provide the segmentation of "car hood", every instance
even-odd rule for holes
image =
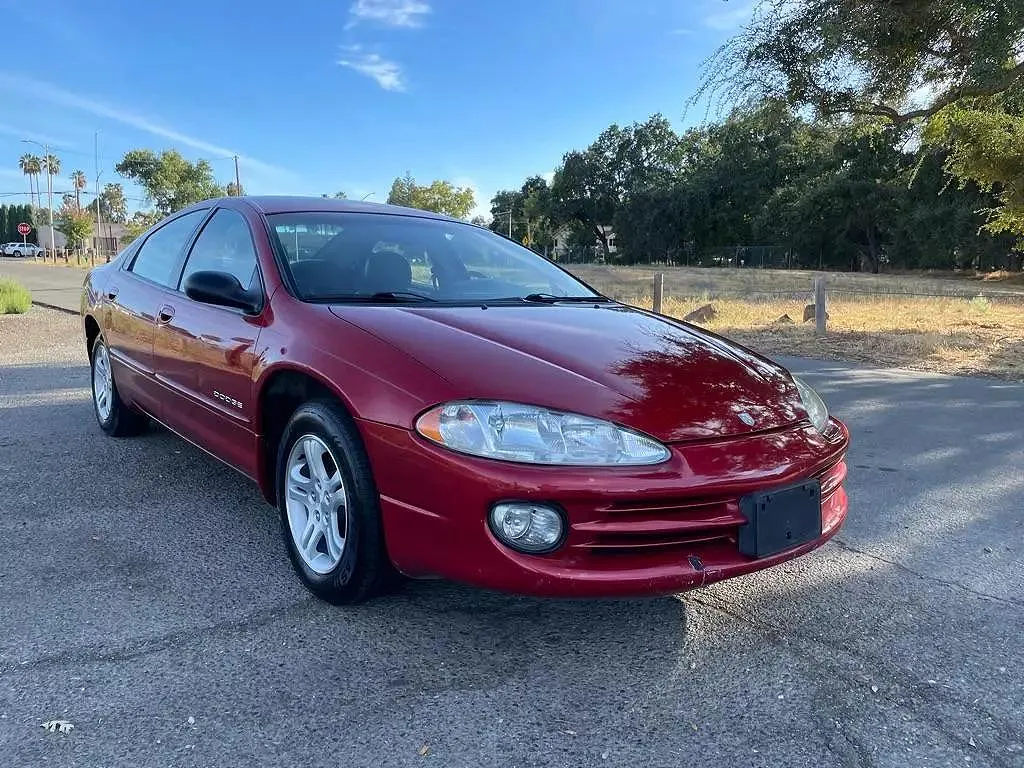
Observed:
[[[777,429],[806,417],[795,387],[784,369],[716,336],[677,321],[618,304],[444,307],[333,305],[330,312],[412,356],[451,384],[454,398],[501,399],[544,406],[611,420],[668,442],[705,439]]]

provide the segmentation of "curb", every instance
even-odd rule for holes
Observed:
[[[52,304],[35,300],[33,298],[32,303],[33,305],[78,316],[81,312],[78,310],[72,310]]]

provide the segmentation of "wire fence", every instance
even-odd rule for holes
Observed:
[[[555,262],[564,265],[599,265],[629,267],[683,267],[778,270],[826,270],[863,268],[868,262],[860,255],[851,252],[849,260],[839,259],[822,249],[811,252],[780,245],[736,245],[702,248],[691,242],[661,250],[661,255],[653,256],[649,252],[637,255],[620,250],[612,245],[607,255],[600,246],[562,245],[545,254]],[[1019,271],[1024,270],[1024,254],[1016,250],[997,256],[982,257],[961,256],[959,261],[950,257],[950,264],[956,263],[963,268]],[[884,271],[892,271],[900,262],[895,262],[884,251],[879,257],[879,267]]]
[[[720,267],[774,269],[807,269],[822,268],[825,254],[821,253],[810,256],[802,254],[787,246],[770,245],[732,246],[698,249],[694,243],[685,243],[680,246],[669,248],[660,256],[645,255],[638,257],[626,254],[612,246],[608,254],[599,246],[563,245],[549,253],[552,260],[564,264],[604,264],[626,266],[636,265],[659,266]]]
[[[35,256],[27,257],[36,263],[84,267],[92,267],[108,263],[117,255],[115,251],[108,249],[75,249],[59,248],[55,251],[45,249],[39,252]]]
[[[635,267],[631,268],[602,265],[566,265],[567,269],[599,292],[614,299],[631,303],[637,300],[648,300],[660,290],[665,300],[708,303],[717,300],[743,301],[752,303],[797,302],[811,299],[815,278],[824,278],[828,299],[845,302],[878,300],[919,303],[928,300],[981,301],[1024,307],[1024,281],[1018,286],[992,287],[980,280],[934,277],[869,275],[854,273],[828,273],[812,271],[767,272],[739,270],[708,271],[696,269]]]

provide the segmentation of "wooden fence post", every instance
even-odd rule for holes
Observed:
[[[663,300],[664,294],[664,273],[657,273],[654,279],[653,294],[653,311],[658,314],[662,313]]]
[[[826,335],[826,315],[827,311],[826,302],[825,279],[825,275],[819,275],[814,278],[814,299],[815,309],[816,331],[818,335]]]

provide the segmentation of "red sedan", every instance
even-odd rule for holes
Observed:
[[[252,479],[280,513],[282,532],[295,570],[310,590],[333,603],[350,603],[369,596],[398,572],[410,577],[442,577],[497,590],[552,596],[648,595],[676,592],[765,568],[806,553],[836,534],[845,517],[847,430],[809,386],[773,362],[705,330],[607,299],[541,256],[485,229],[424,211],[324,199],[243,197],[206,201],[171,215],[130,244],[112,263],[94,269],[85,282],[81,305],[98,425],[111,436],[138,433],[153,419]]]

